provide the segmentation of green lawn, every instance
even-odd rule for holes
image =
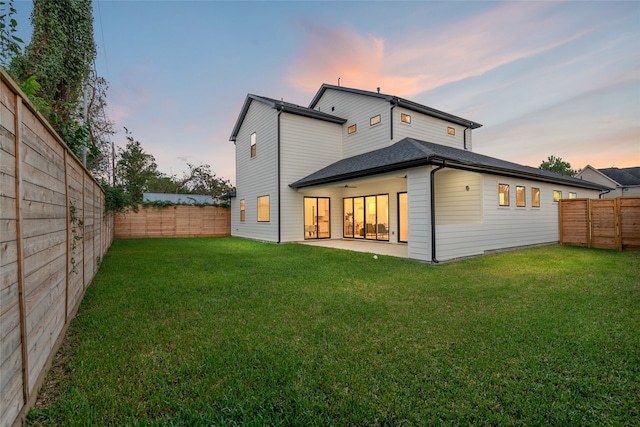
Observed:
[[[27,425],[279,425],[286,426],[367,425],[639,425],[640,412],[640,253],[554,246],[510,252],[435,266],[397,258],[301,245],[276,245],[232,238],[115,240],[88,292],[40,394],[38,404],[29,412]]]

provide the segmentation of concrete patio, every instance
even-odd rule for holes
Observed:
[[[315,240],[306,240],[297,243],[303,244],[361,252],[365,252],[383,256],[390,256],[404,258],[408,258],[408,248],[406,244],[395,244],[387,242],[364,240],[338,239],[319,239]]]

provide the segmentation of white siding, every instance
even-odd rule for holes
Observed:
[[[464,133],[465,127],[436,118],[399,107],[396,107],[393,111],[393,134],[394,142],[399,141],[406,137],[409,137],[460,149],[464,149]],[[467,129],[467,139],[466,137],[467,150],[471,151],[471,129]],[[405,123],[401,121],[401,114],[407,114],[411,116],[411,123]],[[455,128],[455,135],[450,135],[446,132],[448,127]]]
[[[615,182],[598,171],[589,166],[576,175],[576,178],[613,188],[610,192],[603,195],[604,198],[614,198],[624,196],[640,195],[640,188],[634,189],[637,191],[629,191],[624,192],[622,188],[617,186]]]
[[[482,222],[482,175],[470,172],[450,169],[443,169],[435,173],[435,191],[436,225],[461,224],[478,224]]]
[[[232,202],[232,212],[231,231],[232,235],[260,240],[276,242],[278,238],[277,222],[277,208],[278,204],[277,183],[277,111],[264,104],[254,100],[251,104],[236,139],[236,197]],[[257,222],[257,197],[270,195],[270,222]],[[250,138],[253,131],[257,134],[256,157],[250,158]],[[245,222],[240,222],[239,203],[245,199],[246,213]]]
[[[569,192],[576,192],[578,198],[593,198],[598,196],[598,191],[588,190],[527,180],[487,175],[482,175],[483,215],[482,222],[478,224],[440,225],[436,226],[437,258],[443,260],[482,254],[489,251],[539,244],[559,242],[558,203],[553,201],[553,190],[563,191],[563,197],[568,198]],[[510,184],[510,206],[498,206],[498,183]],[[526,207],[516,207],[516,186],[524,186],[526,190]],[[531,207],[531,187],[540,188],[540,207]]]
[[[412,169],[407,172],[408,205],[409,215],[408,224],[409,230],[408,253],[408,258],[426,261],[431,261],[431,241],[430,178],[431,166]]]
[[[290,114],[282,113],[280,118],[281,134],[281,242],[287,242],[304,240],[303,195],[288,186],[290,184],[341,159],[342,151],[342,126],[340,125]],[[320,197],[329,197],[331,192],[319,194]],[[333,215],[335,207],[332,199],[330,207]]]
[[[327,89],[316,105],[316,109],[346,119],[342,132],[343,138],[343,157],[346,158],[389,146],[392,142],[390,138],[390,106],[388,102],[375,97]],[[370,127],[370,119],[377,115],[381,115],[381,122]],[[348,133],[348,127],[357,124],[357,132],[350,135]]]

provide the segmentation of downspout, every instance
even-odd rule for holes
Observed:
[[[611,192],[613,190],[609,189],[605,191],[600,193],[598,197],[600,199],[602,199],[604,195],[605,195]]]
[[[390,140],[393,140],[394,136],[393,133],[393,111],[395,107],[396,107],[398,103],[397,99],[395,99],[390,101],[391,106],[390,109]]]
[[[430,185],[431,225],[431,234],[432,256],[432,262],[437,265],[439,262],[436,257],[436,240],[435,207],[435,188],[434,177],[435,173],[445,167],[445,161],[443,160],[442,164],[435,169],[431,170]]]
[[[277,178],[278,212],[278,225],[277,223],[278,231],[278,235],[277,244],[281,243],[281,153],[280,146],[281,132],[280,117],[282,110],[278,107],[277,124]]]
[[[466,132],[470,127],[471,126],[467,126],[463,131],[463,147],[466,152],[467,149]]]

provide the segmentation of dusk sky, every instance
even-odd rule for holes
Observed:
[[[108,114],[119,133],[112,138],[118,147],[126,144],[123,127],[127,127],[147,152],[155,156],[160,172],[181,176],[188,163],[208,163],[218,175],[235,182],[234,144],[228,140],[247,92],[307,106],[323,82],[345,86],[395,95],[484,124],[473,133],[473,152],[536,167],[551,154],[568,161],[575,170],[589,164],[597,168],[640,166],[640,1],[613,2],[485,2],[481,1],[423,2],[376,1],[328,2],[113,1],[104,0],[93,2],[95,40],[98,48],[97,71],[110,82]],[[29,39],[31,1],[15,0],[21,34]]]

